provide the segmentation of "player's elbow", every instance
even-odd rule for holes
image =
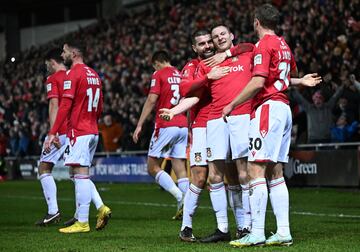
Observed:
[[[260,76],[256,76],[254,77],[253,78],[253,83],[254,89],[259,90],[263,88],[265,84],[265,78]]]

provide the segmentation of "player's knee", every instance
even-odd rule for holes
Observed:
[[[240,171],[239,174],[239,180],[240,184],[245,184],[249,182],[249,177],[247,172],[245,171]]]
[[[193,176],[192,184],[193,184],[199,188],[204,188],[206,181],[206,179],[204,175],[200,173],[200,174],[195,175],[197,176]]]
[[[48,173],[51,173],[52,171],[52,164],[41,162],[38,168],[38,172],[40,176],[41,175]]]
[[[215,184],[223,182],[223,177],[217,174],[209,174],[209,181],[211,184]]]

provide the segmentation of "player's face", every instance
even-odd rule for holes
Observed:
[[[67,66],[71,66],[72,64],[72,56],[73,52],[72,51],[68,46],[67,44],[64,44],[63,49],[63,53],[62,51],[61,57],[63,58],[64,62],[65,65]]]
[[[47,72],[50,74],[53,74],[55,72],[53,66],[52,62],[50,61],[52,60],[46,60],[45,63]]]
[[[196,37],[195,38],[195,45],[192,46],[194,51],[195,51],[200,58],[205,59],[214,55],[214,45],[211,37],[210,34],[205,34],[207,35],[203,35]]]
[[[220,52],[223,52],[232,47],[232,41],[234,38],[233,34],[229,32],[229,31],[226,27],[222,26],[220,26],[215,28],[214,28],[211,35],[214,43],[215,48]]]

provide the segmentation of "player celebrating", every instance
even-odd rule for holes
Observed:
[[[37,225],[42,226],[54,223],[58,223],[60,220],[60,214],[57,203],[57,188],[53,177],[51,173],[53,167],[63,154],[65,150],[67,124],[63,122],[57,133],[59,138],[54,141],[58,143],[57,147],[51,145],[51,149],[49,153],[45,152],[44,146],[40,157],[39,172],[39,178],[48,207],[48,212],[44,217],[35,223]],[[63,81],[66,74],[66,68],[61,57],[61,49],[51,49],[45,57],[45,64],[49,75],[46,80],[47,99],[49,100],[49,114],[50,128],[53,127],[57,112],[63,91]]]
[[[254,66],[251,80],[242,92],[227,106],[223,110],[223,115],[227,116],[238,104],[242,104],[254,96],[254,111],[250,126],[248,168],[250,180],[250,201],[252,221],[251,233],[238,240],[229,243],[233,246],[239,247],[265,245],[289,245],[293,244],[289,226],[289,198],[288,191],[283,177],[282,164],[288,161],[288,153],[289,149],[292,123],[288,99],[284,92],[290,83],[290,71],[296,72],[295,61],[290,49],[283,38],[276,36],[274,31],[279,20],[279,12],[271,4],[265,4],[255,9],[254,28],[260,39],[254,51]],[[264,231],[265,217],[268,194],[265,173],[269,174],[270,199],[277,222],[277,232],[265,241]],[[301,84],[299,81],[292,84]],[[316,84],[322,80],[317,80]]]
[[[207,130],[208,159],[210,162],[209,166],[210,192],[214,209],[217,217],[218,227],[215,233],[203,239],[202,242],[215,242],[229,237],[228,231],[227,204],[224,183],[224,176],[226,173],[229,184],[229,202],[234,211],[237,223],[238,235],[240,236],[247,232],[250,227],[250,220],[248,198],[248,191],[246,167],[246,163],[248,140],[248,132],[250,117],[251,106],[250,102],[239,105],[233,112],[226,123],[222,118],[222,110],[235,96],[237,92],[242,90],[251,77],[251,51],[237,56],[230,57],[218,66],[226,66],[230,68],[230,73],[226,76],[218,80],[207,82],[211,92],[212,102],[212,106],[208,117]],[[215,25],[211,32],[214,44],[218,52],[224,52],[233,47],[232,40],[235,38],[226,25]],[[199,75],[205,74],[212,69],[203,63],[199,67]],[[231,151],[232,159],[236,162],[236,166],[229,164],[225,166],[225,161]],[[241,191],[239,181],[242,187]]]
[[[179,236],[181,240],[191,242],[197,241],[193,235],[192,230],[192,218],[198,205],[199,196],[205,185],[207,180],[208,170],[206,156],[206,126],[208,114],[211,103],[211,98],[206,86],[202,90],[198,90],[198,92],[200,102],[191,109],[192,124],[191,122],[192,137],[190,153],[190,164],[192,181],[185,195],[184,202],[184,211],[181,229]],[[182,71],[180,90],[181,96],[186,96],[193,85],[201,85],[202,82],[205,82],[209,79],[217,79],[222,77],[227,74],[228,69],[224,68],[219,68],[212,71],[205,77],[199,79],[195,79],[195,73],[201,59],[204,59],[214,55],[214,48],[210,33],[208,30],[198,30],[192,34],[192,48],[198,56],[197,58],[192,60],[186,64]],[[173,112],[168,109],[160,109],[160,113],[169,112]]]
[[[97,122],[102,110],[102,84],[100,78],[94,70],[84,64],[83,60],[85,49],[79,42],[68,42],[64,44],[62,55],[65,64],[72,67],[67,73],[63,85],[63,90],[62,101],[57,114],[55,122],[49,133],[48,138],[45,142],[45,148],[48,152],[55,139],[55,135],[67,116],[69,123],[69,141],[68,150],[65,157],[65,165],[71,166],[74,174],[76,199],[78,207],[77,213],[79,218],[73,225],[58,230],[63,233],[69,233],[90,232],[90,227],[88,223],[89,208],[92,195],[92,182],[90,181],[88,168],[90,167],[96,148],[98,141],[98,127]],[[111,210],[103,204],[99,211],[96,229],[98,230],[104,228],[111,216]]]
[[[189,179],[188,179],[185,165],[187,140],[188,135],[187,120],[185,114],[178,115],[170,122],[165,122],[158,117],[158,113],[159,108],[170,108],[178,104],[180,97],[180,85],[181,76],[178,70],[170,64],[170,59],[166,51],[158,51],[153,54],[152,62],[155,72],[152,77],[150,91],[144,106],[135,131],[133,134],[133,140],[136,144],[139,139],[144,123],[156,105],[157,109],[155,127],[150,143],[148,155],[148,171],[150,175],[154,177],[157,183],[163,188],[174,196],[178,205],[176,215],[172,218],[178,219],[182,216],[183,198],[189,186]],[[161,163],[163,159],[171,157],[172,167],[178,179],[178,188],[169,175],[161,169]]]

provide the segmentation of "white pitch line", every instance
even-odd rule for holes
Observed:
[[[175,204],[158,203],[146,202],[140,202],[118,201],[112,201],[107,200],[106,202],[110,204],[128,205],[131,206],[148,206],[153,207],[174,208],[178,206]],[[360,218],[360,215],[335,214],[317,213],[310,212],[296,211],[290,211],[290,214],[295,215],[309,216],[324,217],[345,218]],[[22,199],[29,200],[44,200],[43,197],[29,196],[7,196],[1,195],[0,198]],[[62,201],[74,201],[74,199],[68,198],[60,198],[57,200]],[[200,206],[197,208],[206,209],[212,209],[212,207],[210,206]],[[271,212],[273,211],[268,211]]]

